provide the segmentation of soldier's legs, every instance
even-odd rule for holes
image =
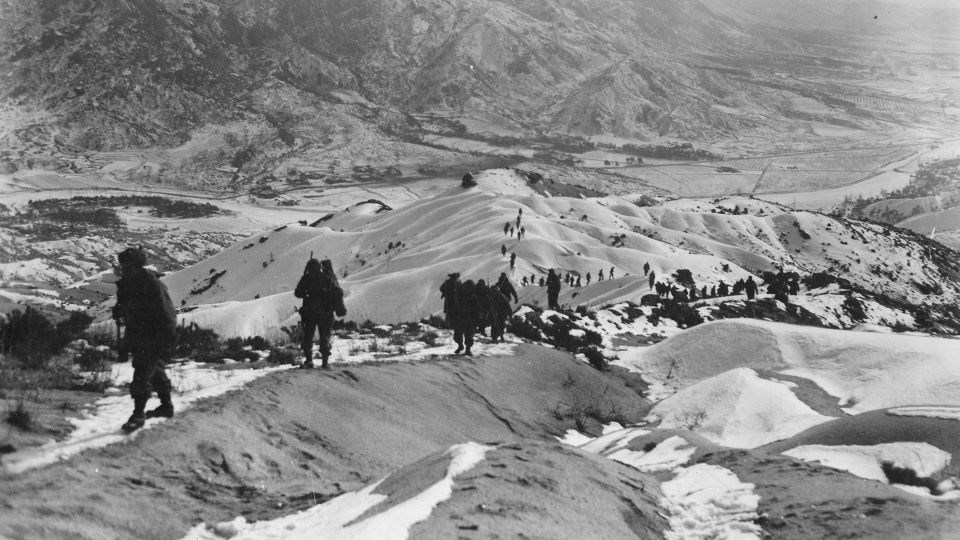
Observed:
[[[472,355],[471,348],[474,342],[473,336],[474,330],[473,325],[467,325],[463,333],[463,338],[465,346],[464,355]]]
[[[454,354],[458,354],[462,352],[464,347],[463,336],[462,328],[457,324],[454,328],[454,333],[453,338],[457,346]]]
[[[141,346],[132,350],[134,372],[133,379],[130,385],[130,394],[134,401],[134,410],[132,415],[122,427],[123,431],[133,431],[143,426],[146,418],[145,407],[156,385],[158,392],[165,391],[169,400],[170,381],[163,372],[162,352],[158,346]],[[156,375],[159,369],[160,375]]]
[[[331,351],[331,327],[328,325],[320,325],[317,329],[318,334],[317,338],[322,360],[322,367],[327,367]]]
[[[302,320],[302,326],[303,332],[301,346],[304,358],[303,367],[311,367],[313,358],[312,354],[313,346],[313,338],[318,325],[316,321]]]
[[[493,340],[495,341],[499,338],[501,342],[503,341],[504,329],[504,321],[499,317],[495,317],[493,321],[492,320],[491,332]]]

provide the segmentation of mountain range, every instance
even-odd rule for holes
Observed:
[[[706,146],[774,137],[804,138],[804,122],[824,122],[876,136],[943,122],[922,104],[937,97],[889,93],[872,83],[879,68],[895,79],[906,66],[835,43],[828,49],[789,32],[755,31],[744,12],[768,13],[757,6],[732,8],[729,3],[691,0],[502,2],[490,0],[263,0],[108,0],[41,1],[7,0],[0,5],[0,89],[3,147],[0,162],[8,172],[36,168],[95,174],[126,156],[115,152],[169,149],[178,155],[162,160],[159,181],[205,187],[224,167],[266,182],[306,159],[316,169],[387,164],[389,154],[425,154],[422,163],[452,159],[425,145],[424,136],[436,132],[496,140],[512,136],[558,144],[612,138],[635,142],[691,141]],[[909,113],[892,106],[873,110],[857,106],[858,96],[872,96],[908,105]],[[957,69],[957,56],[948,52],[928,59],[940,69]],[[805,99],[820,104],[820,109],[796,105]]]

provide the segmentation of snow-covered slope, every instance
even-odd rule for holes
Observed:
[[[700,325],[651,347],[621,354],[621,363],[675,389],[685,388],[694,383],[740,368],[769,370],[809,379],[837,398],[839,404],[849,412],[861,412],[888,407],[930,404],[960,406],[960,340],[911,335],[856,332],[798,326],[755,320],[739,319],[718,321]],[[710,392],[699,392],[699,400],[711,400]],[[688,395],[687,404],[695,401]]]
[[[376,201],[358,204],[311,227],[289,225],[254,235],[200,263],[165,278],[176,303],[197,308],[184,318],[215,326],[225,334],[275,333],[280,325],[293,322],[295,302],[290,294],[309,256],[330,258],[341,277],[350,319],[395,322],[416,320],[441,309],[438,287],[448,272],[461,272],[462,278],[494,280],[505,271],[518,286],[524,276],[539,279],[551,268],[585,278],[591,273],[591,285],[575,290],[564,287],[560,297],[561,304],[595,306],[625,300],[637,301],[650,290],[642,269],[647,263],[660,281],[673,282],[672,273],[688,268],[698,287],[728,283],[780,267],[801,273],[834,272],[861,286],[912,302],[950,302],[960,297],[960,287],[953,278],[957,262],[945,247],[920,243],[914,236],[875,225],[837,220],[820,214],[787,211],[776,205],[744,197],[714,203],[682,200],[642,208],[624,197],[584,198],[553,197],[536,194],[519,171],[499,169],[476,174],[477,186],[467,189],[456,186],[437,196],[391,211]],[[917,284],[939,284],[940,294],[929,296],[918,291]],[[504,224],[516,226],[518,214],[526,235],[504,234]],[[599,270],[607,277],[611,268],[615,279],[596,280]],[[516,268],[511,270],[508,257],[516,253]]]

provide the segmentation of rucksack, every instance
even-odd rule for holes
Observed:
[[[331,299],[334,306],[334,314],[339,317],[344,317],[347,313],[343,298],[343,291],[341,287],[334,285],[331,294]]]
[[[343,290],[328,276],[321,274],[306,285],[303,308],[301,311],[310,316],[322,317],[332,312],[338,316],[343,317],[347,313],[343,300]]]

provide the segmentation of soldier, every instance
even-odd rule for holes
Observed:
[[[343,303],[343,292],[339,285],[330,260],[325,258],[322,262],[312,258],[307,262],[304,272],[295,289],[294,296],[303,299],[303,304],[299,311],[303,328],[302,349],[304,360],[300,367],[306,369],[314,367],[312,355],[314,333],[316,333],[322,361],[321,369],[329,369],[328,363],[331,351],[330,339],[335,315],[343,317],[346,313]]]
[[[477,324],[477,318],[479,307],[475,284],[472,280],[466,280],[457,288],[454,322],[453,320],[454,334],[454,340],[458,346],[454,354],[463,353],[467,356],[472,356],[473,335]]]
[[[486,326],[490,325],[490,315],[489,317],[490,307],[488,293],[488,288],[484,279],[479,279],[476,284],[475,293],[478,307],[475,319],[476,321],[476,331],[482,336],[486,336]]]
[[[504,333],[506,322],[512,311],[509,300],[506,295],[495,287],[490,287],[488,291],[488,297],[487,302],[490,307],[491,327],[491,341],[495,343],[499,337],[500,342],[504,342]]]
[[[718,296],[724,297],[729,295],[729,286],[725,282],[721,280],[717,287],[717,292]]]
[[[516,254],[513,252],[511,252],[510,261],[510,269],[512,270],[515,268]]]
[[[440,287],[441,297],[444,302],[443,310],[445,315],[447,324],[450,328],[454,327],[456,299],[456,292],[459,287],[459,273],[450,273]]]
[[[561,286],[559,275],[552,269],[550,269],[546,281],[548,301],[548,306],[550,309],[559,310],[558,297]]]
[[[508,278],[505,272],[502,272],[496,284],[496,288],[509,300],[512,296],[514,302],[518,302],[518,296],[514,287]],[[526,284],[526,277],[524,277],[524,284]]]
[[[126,248],[118,254],[120,278],[117,287],[117,300],[113,310],[113,318],[126,325],[125,341],[120,347],[131,354],[134,373],[129,392],[134,402],[134,412],[121,428],[126,432],[132,432],[142,427],[148,417],[172,417],[174,413],[171,397],[171,383],[165,372],[165,364],[172,356],[176,342],[176,312],[166,287],[154,273],[144,268],[146,256],[141,248]],[[145,413],[145,406],[154,390],[161,402],[160,407]]]
[[[748,300],[754,299],[758,290],[757,284],[753,278],[753,275],[747,278],[745,285],[745,290]]]

